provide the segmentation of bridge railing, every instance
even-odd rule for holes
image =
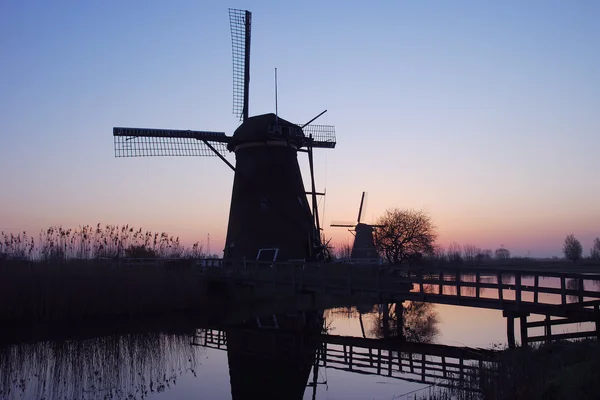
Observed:
[[[314,338],[321,343],[317,350],[316,359],[318,367],[328,368],[369,375],[380,375],[412,382],[454,387],[458,385],[473,390],[477,390],[476,383],[478,376],[481,376],[483,369],[497,362],[498,352],[492,350],[419,343],[401,342],[382,339],[358,338],[324,334]],[[208,329],[198,331],[191,344],[216,349],[227,350],[226,332]],[[487,368],[488,373],[495,370]]]

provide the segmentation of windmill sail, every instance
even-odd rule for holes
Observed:
[[[231,139],[222,132],[179,130],[135,128],[115,127],[113,129],[115,157],[171,156],[217,156],[214,152],[206,143],[211,142],[211,146],[222,155],[226,155],[226,143]]]
[[[310,124],[322,114],[301,125],[289,122],[273,113],[248,117],[251,13],[245,10],[229,9],[233,53],[233,111],[243,122],[230,137],[222,132],[114,127],[113,132],[116,157],[167,156],[217,156],[235,172],[232,193],[224,256],[230,267],[239,266],[238,261],[255,260],[266,251],[274,251],[277,261],[294,260],[324,260],[327,255],[321,242],[313,170],[312,157],[314,148],[336,148],[335,130],[333,126]],[[298,162],[297,151],[307,152],[311,170],[313,206],[311,210]],[[235,152],[235,166],[223,157],[230,152]]]
[[[232,41],[233,73],[233,112],[240,120],[245,121],[248,117],[249,87],[250,75],[249,71],[250,63],[251,25],[251,19],[252,15],[250,11],[235,9],[229,9],[230,24]]]

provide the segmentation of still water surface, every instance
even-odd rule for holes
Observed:
[[[243,398],[247,388],[271,393],[272,398],[333,399],[400,399],[416,392],[426,394],[430,385],[407,381],[414,375],[397,373],[393,377],[336,369],[333,363],[314,368],[316,344],[307,339],[307,332],[345,337],[378,339],[402,336],[407,342],[487,349],[504,347],[506,343],[506,322],[501,311],[406,301],[402,304],[375,304],[341,307],[275,316],[269,315],[247,321],[237,327],[229,327],[226,332],[202,328],[192,329],[152,329],[141,331],[93,335],[73,340],[46,340],[0,346],[0,399],[117,399],[140,398],[165,400],[178,399],[218,399]],[[250,326],[269,333],[256,335],[242,329]],[[330,349],[342,354],[342,346],[330,345]],[[577,330],[578,326],[570,326],[562,331]]]

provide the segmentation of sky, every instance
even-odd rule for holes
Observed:
[[[374,222],[388,207],[423,209],[431,215],[443,247],[452,242],[494,249],[504,245],[513,255],[560,256],[565,235],[572,233],[581,240],[586,254],[600,231],[600,186],[596,178],[600,169],[600,3],[596,1],[414,1],[344,2],[180,1],[4,1],[0,3],[0,172],[0,231],[36,233],[50,225],[123,224],[179,236],[184,243],[210,240],[211,252],[221,253],[225,240],[233,173],[220,159],[203,157],[114,158],[112,131],[113,126],[206,130],[232,133],[240,123],[232,113],[232,61],[228,6],[252,11],[250,116],[275,111],[274,68],[278,70],[278,114],[290,121],[305,122],[327,108],[328,112],[317,122],[336,126],[337,148],[315,152],[317,190],[328,194],[319,201],[326,234],[335,243],[352,242],[352,235],[342,228],[328,228],[331,221],[355,221],[362,191],[369,193],[365,218]],[[300,154],[304,172],[308,161]]]

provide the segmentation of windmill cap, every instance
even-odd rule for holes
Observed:
[[[302,129],[297,125],[278,117],[272,113],[250,117],[237,128],[227,146],[229,151],[235,151],[237,146],[244,143],[257,142],[263,142],[269,140],[290,140],[299,147],[302,145],[304,137]]]

